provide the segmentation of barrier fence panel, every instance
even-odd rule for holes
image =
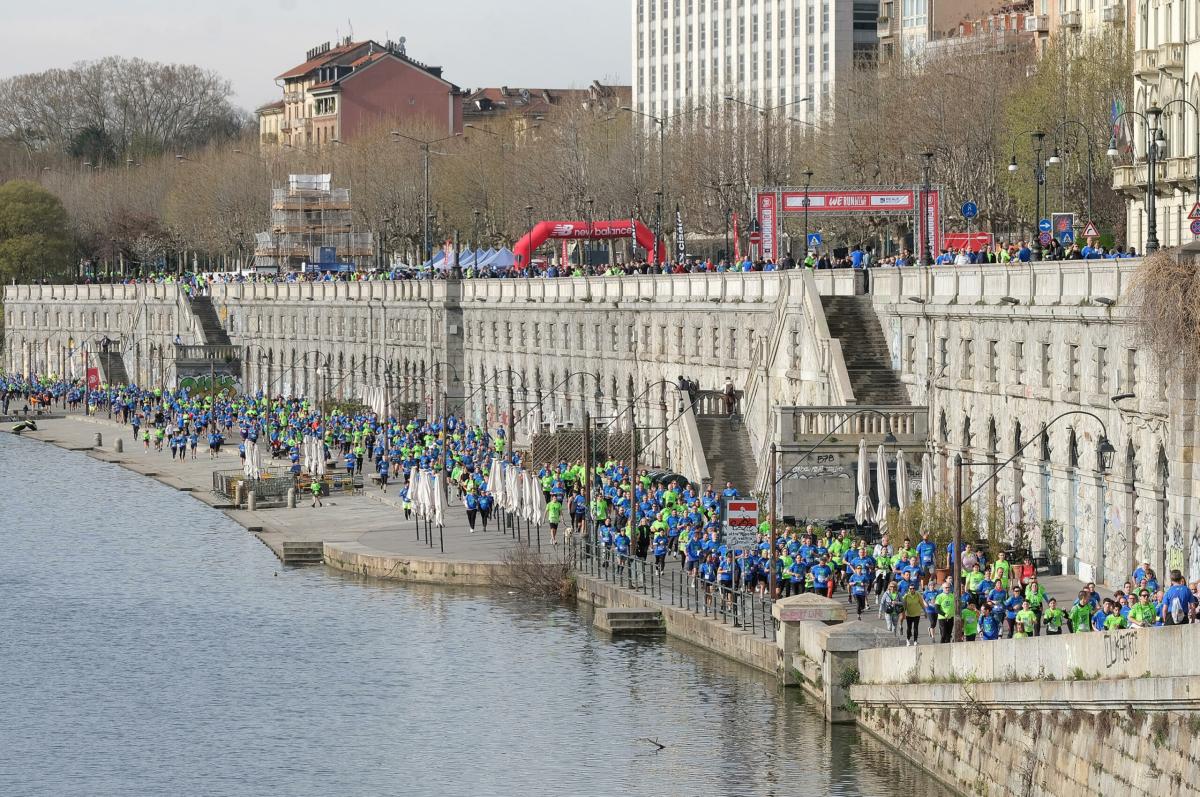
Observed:
[[[655,563],[607,549],[586,537],[580,542],[572,540],[569,553],[570,560],[578,572],[601,579],[608,583],[638,592],[678,608],[697,613],[773,641],[776,631],[771,610],[771,600],[765,595],[704,580],[685,572],[676,561],[668,561],[660,572]]]

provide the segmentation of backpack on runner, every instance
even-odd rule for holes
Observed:
[[[1180,598],[1178,594],[1171,597],[1169,608],[1169,614],[1174,625],[1181,625],[1187,623],[1187,613],[1185,604]]]

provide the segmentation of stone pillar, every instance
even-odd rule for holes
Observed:
[[[778,625],[776,638],[780,653],[778,673],[784,685],[800,685],[821,701],[827,722],[839,724],[856,722],[856,711],[849,699],[849,687],[858,681],[858,651],[897,645],[898,637],[892,633],[864,622],[844,622],[847,608],[843,602],[812,594],[806,594],[776,601],[771,611]]]

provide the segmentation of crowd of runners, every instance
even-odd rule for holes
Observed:
[[[79,381],[0,374],[0,410],[6,415],[42,408],[57,408],[104,413],[125,424],[146,454],[170,454],[174,460],[196,460],[200,452],[217,459],[225,445],[235,445],[241,457],[258,445],[300,477],[305,441],[319,438],[327,462],[351,475],[376,474],[371,489],[396,490],[406,517],[413,510],[406,483],[412,470],[447,472],[471,532],[487,529],[496,507],[488,482],[494,457],[529,468],[541,483],[552,547],[575,536],[613,568],[681,569],[714,605],[739,592],[770,599],[808,593],[846,600],[858,619],[873,615],[911,646],[920,642],[922,625],[931,641],[950,642],[957,599],[965,638],[971,641],[1189,623],[1197,617],[1199,583],[1189,585],[1177,570],[1164,580],[1145,562],[1119,588],[1105,597],[1094,583],[1060,600],[1046,592],[1031,561],[1011,562],[1001,552],[993,561],[967,544],[959,556],[934,544],[927,535],[895,544],[885,536],[871,543],[847,527],[835,531],[815,525],[778,528],[772,596],[770,529],[763,521],[752,544],[731,547],[723,539],[724,503],[739,496],[736,486],[702,489],[678,480],[663,481],[618,461],[595,463],[589,492],[582,462],[522,463],[500,429],[488,429],[454,416],[434,419],[384,418],[366,409],[324,411],[303,398],[257,394],[210,397],[182,391],[121,386],[86,391]],[[962,568],[963,593],[956,598],[945,570],[955,558]]]

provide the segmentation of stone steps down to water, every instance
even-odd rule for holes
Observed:
[[[322,564],[324,560],[323,550],[324,546],[323,542],[297,542],[283,541],[281,548],[280,560],[286,565]]]
[[[595,628],[616,635],[665,635],[666,630],[665,622],[661,611],[648,609],[600,608],[596,610],[593,624]]]

